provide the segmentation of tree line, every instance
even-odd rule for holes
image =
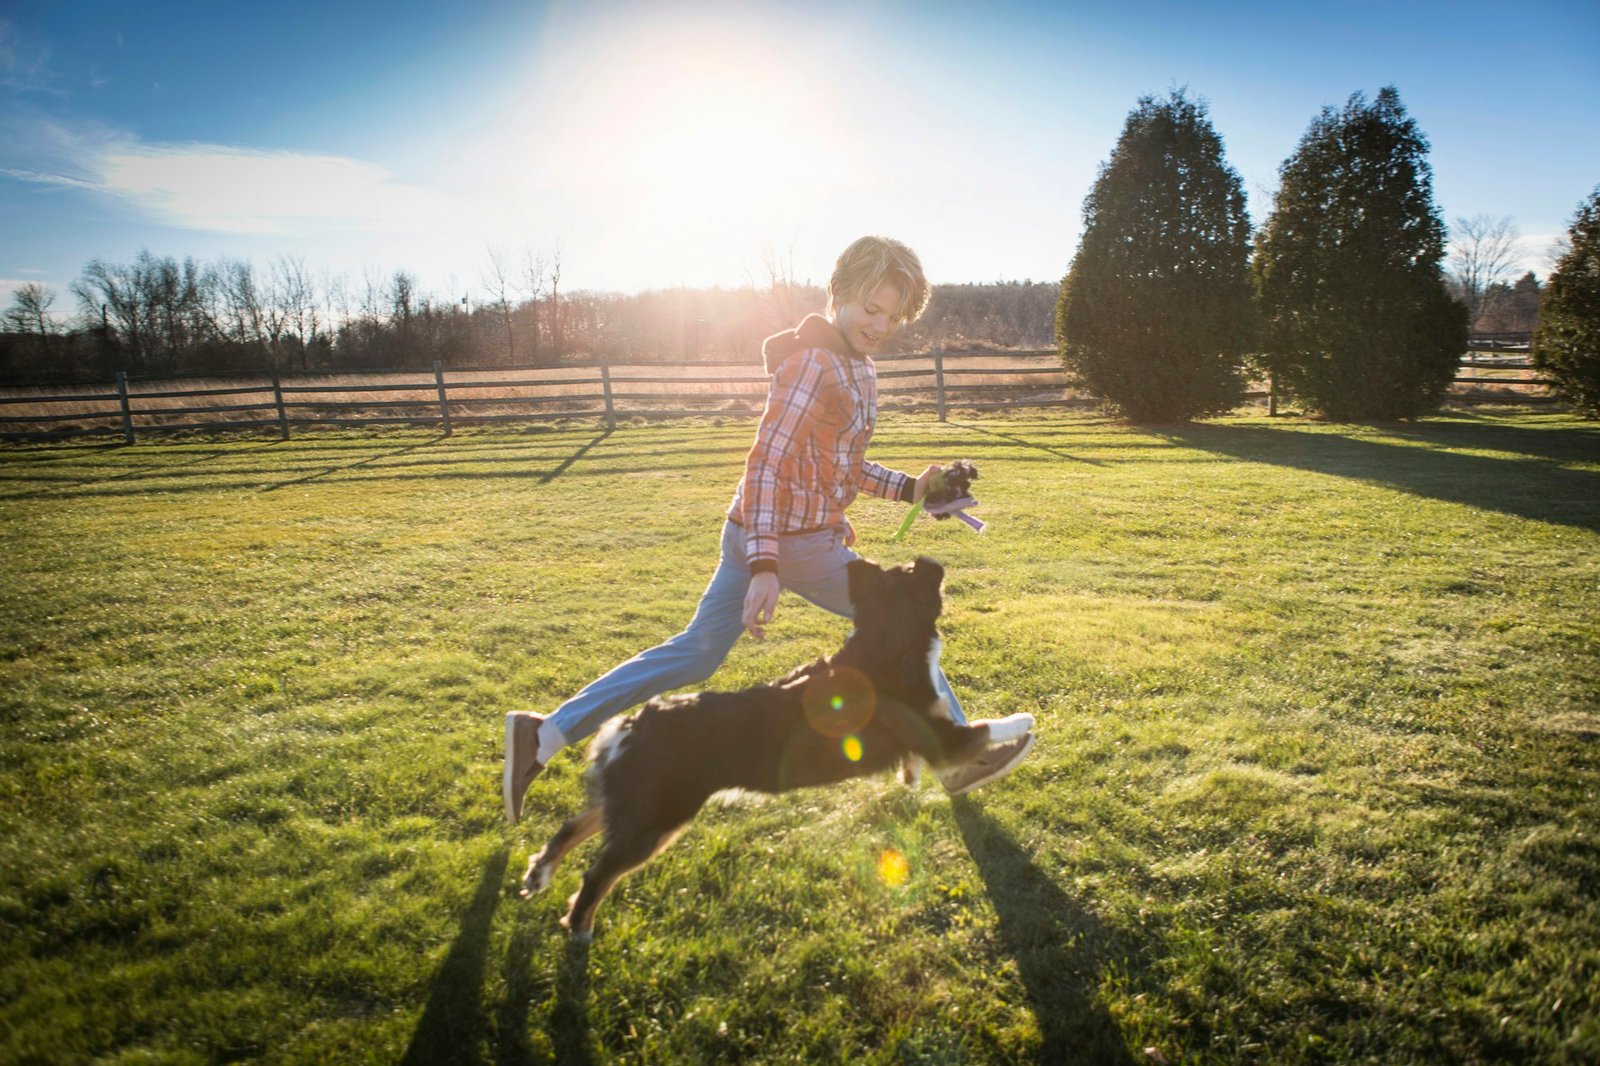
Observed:
[[[1339,419],[1410,418],[1437,407],[1455,375],[1471,326],[1537,325],[1534,363],[1554,376],[1563,394],[1595,411],[1571,367],[1600,359],[1569,323],[1597,311],[1573,294],[1598,278],[1584,234],[1594,209],[1584,208],[1544,294],[1532,273],[1511,284],[1507,276],[1519,253],[1510,219],[1458,219],[1453,247],[1433,200],[1428,141],[1391,85],[1371,100],[1356,92],[1342,108],[1324,107],[1279,170],[1280,183],[1264,225],[1252,229],[1238,173],[1229,165],[1205,105],[1179,91],[1139,100],[1084,204],[1084,237],[1063,281],[1056,309],[1057,338],[1064,364],[1079,384],[1134,421],[1183,421],[1227,411],[1239,403],[1248,377],[1269,376],[1277,391],[1314,413]]]
[[[353,277],[314,272],[302,258],[279,257],[262,270],[249,261],[180,259],[143,250],[129,263],[93,259],[70,289],[76,312],[62,321],[55,292],[34,283],[16,291],[0,336],[0,381],[15,383],[104,380],[119,370],[134,375],[193,375],[234,371],[425,368],[437,361],[446,367],[541,366],[576,360],[695,362],[701,360],[758,360],[761,339],[826,306],[825,290],[768,261],[768,277],[734,288],[681,288],[632,294],[562,289],[561,254],[511,256],[488,250],[480,285],[461,298],[427,292],[407,270]],[[1027,281],[937,286],[928,314],[896,337],[897,351],[931,347],[1052,348],[1051,314],[1058,286]]]

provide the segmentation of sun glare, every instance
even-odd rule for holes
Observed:
[[[751,18],[738,22],[710,18],[669,21],[643,12],[626,30],[589,34],[555,58],[528,106],[537,105],[541,118],[527,140],[527,173],[545,183],[556,173],[564,194],[583,215],[601,213],[630,238],[633,256],[671,255],[688,271],[697,258],[727,262],[730,251],[741,250],[752,258],[765,240],[777,244],[807,221],[818,205],[821,189],[837,188],[839,159],[852,156],[828,119],[832,103],[797,75],[793,56],[785,54],[779,28]]]
[[[650,228],[672,232],[688,223],[701,239],[716,241],[734,231],[746,235],[784,224],[788,212],[802,205],[804,189],[795,176],[800,170],[802,110],[771,83],[743,70],[707,73],[719,69],[708,62],[706,66],[686,65],[667,71],[644,70],[628,81],[609,114],[597,116],[597,131],[617,149],[612,164],[621,210],[630,211]]]

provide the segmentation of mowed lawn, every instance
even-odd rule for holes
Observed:
[[[1133,428],[1081,415],[885,417],[872,456],[913,473],[928,461],[973,458],[988,534],[924,520],[902,544],[888,542],[904,507],[868,498],[852,509],[863,554],[890,563],[928,553],[947,565],[944,666],[974,718],[1030,710],[1039,720],[1036,752],[1013,777],[958,801],[882,779],[707,810],[678,844],[612,895],[589,951],[570,951],[556,923],[594,845],[579,850],[544,897],[516,898],[525,857],[582,803],[580,753],[567,752],[533,785],[523,826],[503,827],[498,790],[504,710],[550,707],[605,669],[682,627],[713,567],[721,513],[739,476],[753,421],[366,434],[0,449],[0,1061],[1129,1063],[1596,1062],[1600,1044],[1600,427],[1563,414],[1505,413],[1358,427],[1246,416],[1193,426]],[[847,624],[786,596],[766,643],[742,641],[713,683],[743,687],[838,647]]]

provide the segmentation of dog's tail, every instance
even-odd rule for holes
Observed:
[[[591,741],[587,754],[590,764],[584,775],[584,783],[591,805],[600,804],[604,799],[603,781],[608,767],[613,763],[629,736],[629,727],[632,722],[632,716],[612,718],[604,724]]]

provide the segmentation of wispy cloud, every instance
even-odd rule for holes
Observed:
[[[11,301],[16,292],[26,286],[41,283],[39,278],[22,278],[0,277],[0,310],[4,309]],[[47,285],[47,290],[57,297],[58,304],[60,294],[55,292],[53,288]],[[55,309],[52,317],[59,317],[59,309]],[[28,270],[19,273],[30,273]]]
[[[459,214],[458,205],[446,194],[400,181],[377,164],[339,156],[266,151],[237,146],[202,143],[145,143],[125,132],[90,126],[70,127],[49,119],[32,119],[13,138],[18,165],[0,166],[0,174],[31,183],[90,190],[124,203],[154,221],[180,228],[234,234],[288,234],[329,231],[392,232],[446,225]]]
[[[0,17],[0,88],[23,92],[40,92],[59,96],[62,91],[56,83],[56,77],[50,66],[48,48],[24,36],[10,20]]]
[[[102,191],[126,200],[169,224],[193,229],[246,234],[282,233],[309,228],[368,230],[408,229],[442,224],[452,213],[451,201],[441,194],[397,181],[386,170],[370,163],[341,157],[264,152],[210,144],[139,145],[106,152],[97,161]]]

